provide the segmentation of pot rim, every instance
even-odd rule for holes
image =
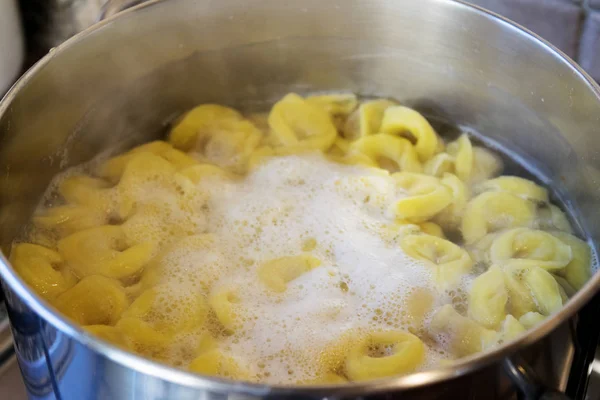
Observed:
[[[600,290],[600,273],[595,273],[585,285],[560,310],[527,334],[489,350],[460,359],[450,365],[403,376],[339,385],[299,386],[259,384],[200,375],[158,363],[119,348],[95,337],[54,310],[52,306],[30,289],[11,266],[4,254],[0,254],[0,275],[8,287],[37,314],[56,328],[85,346],[121,365],[147,375],[191,388],[259,396],[310,395],[355,395],[412,389],[456,378],[489,365],[511,355],[519,349],[540,340],[582,308]],[[462,0],[432,0],[439,3],[451,3],[453,7],[458,7],[509,28],[512,33],[535,43],[553,56],[556,62],[564,63],[595,95],[600,105],[600,87],[582,68],[556,47],[529,30],[497,14]],[[53,49],[26,72],[10,89],[0,103],[0,119],[9,109],[12,101],[38,72],[65,49],[82,40],[90,34],[106,28],[116,20],[139,10],[156,6],[168,0],[149,0],[89,27]]]

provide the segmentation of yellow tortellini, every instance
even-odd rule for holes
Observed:
[[[193,360],[191,362],[188,367],[192,371],[203,375],[216,376],[220,376],[232,379],[239,379],[246,380],[250,378],[250,374],[235,358],[219,349],[209,349],[211,350],[204,351]]]
[[[439,334],[449,335],[451,351],[458,357],[463,357],[483,350],[494,345],[497,341],[497,332],[483,327],[476,322],[459,314],[450,304],[442,306],[433,316],[430,326],[432,333]]]
[[[321,108],[329,114],[333,118],[340,116],[342,117],[346,117],[358,106],[358,100],[355,94],[350,93],[348,94],[334,94],[310,96],[306,98],[306,102],[317,107]]]
[[[466,250],[447,240],[438,237],[425,234],[414,234],[402,238],[400,244],[405,253],[411,257],[425,261],[434,269],[434,277],[436,282],[439,287],[443,288],[455,286],[459,281],[463,275],[469,272],[473,264],[473,262]]]
[[[156,141],[139,146],[124,154],[110,159],[106,161],[97,168],[97,174],[113,182],[118,182],[123,174],[128,164],[138,155],[144,153],[148,153],[160,158],[171,164],[174,168],[178,170],[198,164],[198,161],[189,155],[174,148],[170,144],[163,141]]]
[[[35,225],[44,229],[54,231],[59,238],[66,236],[78,231],[106,224],[108,220],[108,215],[103,211],[93,209],[83,205],[66,205],[49,208],[35,214],[33,220]]]
[[[202,160],[212,162],[224,167],[230,167],[235,170],[242,171],[245,163],[252,152],[259,144],[262,138],[262,134],[258,128],[236,111],[230,108],[212,104],[206,104],[197,107],[188,112],[183,117],[172,129],[169,135],[169,141],[175,148],[188,152],[192,152],[200,156]]]
[[[135,318],[142,320],[149,324],[155,330],[168,334],[180,333],[192,330],[201,327],[207,319],[209,307],[203,295],[192,292],[188,294],[178,294],[168,293],[174,290],[167,285],[162,286],[158,285],[141,293],[123,314],[124,317]]]
[[[58,192],[68,203],[86,205],[96,209],[107,211],[109,207],[109,198],[111,193],[107,190],[110,186],[105,180],[82,175],[75,175],[65,178],[59,185]]]
[[[400,199],[395,202],[391,207],[394,214],[397,218],[417,222],[428,220],[446,208],[452,201],[452,191],[438,179],[430,176],[415,173],[399,172],[392,175],[397,189],[400,195]]]
[[[568,233],[572,233],[572,228],[568,219],[564,213],[556,206],[551,204],[545,204],[538,207],[538,219],[537,224],[540,229],[551,231],[560,231]]]
[[[425,347],[422,341],[411,333],[400,331],[379,331],[370,333],[356,343],[351,346],[345,364],[345,372],[351,380],[356,381],[393,376],[412,372],[421,365],[424,359]]]
[[[490,249],[490,257],[492,262],[501,265],[507,263],[514,266],[537,266],[552,271],[562,269],[569,264],[572,258],[572,254],[571,247],[552,235],[542,231],[525,228],[515,228],[499,234],[494,240]]]
[[[149,244],[141,244],[130,246],[127,242],[122,226],[106,225],[100,227],[83,230],[66,237],[58,242],[58,251],[73,272],[79,277],[83,277],[97,274],[112,278],[126,278],[140,271],[152,258],[155,249]]]
[[[10,262],[21,277],[28,284],[39,294],[47,299],[52,299],[72,287],[76,282],[75,277],[71,275],[70,271],[64,267],[64,261],[62,256],[58,252],[39,245],[27,243],[20,243],[13,246],[10,258]]]
[[[486,328],[495,329],[502,322],[506,315],[506,307],[508,299],[508,292],[504,280],[504,273],[498,266],[491,266],[486,272],[476,278],[473,282],[469,292],[468,301],[469,307],[468,309],[470,317]]]
[[[128,317],[124,317],[117,322],[116,327],[124,336],[126,340],[136,352],[149,355],[164,349],[169,344],[172,339],[172,336],[160,332],[155,329],[148,323],[138,318]]]
[[[471,172],[470,183],[477,183],[499,175],[504,167],[501,159],[497,155],[486,149],[478,146],[473,146],[473,167]]]
[[[61,312],[81,325],[97,325],[101,324],[110,325],[115,324],[129,304],[125,291],[121,283],[117,280],[98,275],[91,275],[84,278],[71,288],[60,295],[53,301],[53,305]]]
[[[547,316],[560,309],[563,304],[559,285],[551,274],[542,268],[538,267],[524,267],[516,265],[514,266],[509,264],[504,266],[505,280],[509,295],[509,302],[508,307],[512,315],[518,318],[529,312],[536,311]]]
[[[507,192],[485,192],[470,200],[466,207],[461,227],[463,236],[467,244],[472,244],[486,235],[486,234],[507,228],[524,227],[532,225],[536,215],[535,204],[530,201]]]
[[[485,191],[492,191],[507,192],[527,199],[545,203],[549,201],[547,190],[531,181],[526,179],[514,176],[500,176],[500,177],[488,180],[479,185],[478,190],[482,192]]]
[[[258,272],[260,280],[271,290],[278,292],[284,292],[287,288],[287,284],[301,275],[321,265],[321,261],[316,257],[309,255],[300,255],[298,256],[291,256],[274,259],[265,263],[259,268]]]
[[[522,315],[519,319],[519,321],[524,328],[529,329],[545,320],[545,316],[539,313],[534,311],[530,311]]]
[[[473,168],[474,158],[472,145],[468,135],[462,134],[458,139],[447,146],[447,153],[453,157],[454,163],[454,174],[460,179],[465,182],[470,180]]]
[[[515,318],[511,315],[507,315],[504,321],[503,321],[501,329],[498,336],[498,342],[507,342],[512,340],[516,338],[526,331],[526,327],[522,325],[520,321]]]
[[[414,139],[415,143],[415,149],[421,161],[427,161],[439,150],[439,139],[436,133],[427,120],[421,114],[414,110],[403,106],[394,106],[386,108],[381,124],[381,132],[403,136],[407,136]]]
[[[351,144],[349,151],[350,156],[362,155],[368,158],[373,164],[378,166],[391,172],[401,171],[410,172],[421,172],[422,166],[412,145],[408,140],[390,135],[384,134],[375,134],[360,138]]]
[[[570,234],[562,232],[552,232],[553,235],[557,237],[571,248],[572,256],[570,261],[563,270],[556,272],[560,275],[565,278],[570,285],[575,289],[580,289],[587,281],[591,275],[591,267],[592,263],[591,258],[591,252],[590,248],[585,242]]]
[[[380,100],[367,101],[361,104],[355,112],[349,116],[344,127],[344,134],[345,138],[352,140],[370,135],[376,134],[381,132],[381,125],[384,115],[385,110],[397,104],[389,100]]]
[[[275,145],[300,149],[326,150],[335,142],[337,135],[337,131],[328,113],[318,106],[314,105],[295,94],[289,94],[282,99],[273,106],[269,115],[269,124]]]
[[[217,287],[213,289],[209,297],[209,303],[218,320],[224,328],[227,333],[232,333],[236,331],[241,321],[240,322],[239,306],[240,300],[237,287],[224,285],[226,286]]]
[[[460,225],[461,220],[463,216],[466,205],[470,197],[470,190],[458,177],[449,173],[443,175],[440,181],[443,185],[450,189],[451,193],[451,203],[436,216],[435,219],[440,225],[452,230],[456,230]]]

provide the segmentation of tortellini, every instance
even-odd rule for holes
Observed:
[[[479,187],[479,191],[497,191],[510,193],[527,199],[544,203],[548,203],[548,193],[546,189],[526,179],[514,176],[503,176],[483,182]]]
[[[392,206],[392,210],[397,218],[418,222],[429,219],[445,209],[452,201],[452,194],[449,188],[443,184],[439,179],[425,175],[405,172],[400,172],[392,175],[400,198]]]
[[[513,316],[520,317],[529,312],[535,311],[547,316],[561,308],[563,303],[558,283],[549,272],[539,267],[524,267],[516,265],[514,266],[510,264],[504,267],[505,281],[510,298],[508,306]]]
[[[64,261],[62,256],[57,252],[39,245],[27,243],[20,243],[13,246],[10,258],[11,263],[22,278],[42,296],[48,299],[52,299],[73,286],[76,282],[75,277],[71,275],[69,270],[64,267]]]
[[[321,264],[320,260],[310,255],[300,255],[298,256],[292,256],[284,257],[268,261],[260,267],[258,273],[261,280],[269,289],[278,292],[284,292],[289,282],[297,278],[301,275],[317,267]]]
[[[370,135],[376,134],[381,132],[381,126],[385,111],[388,108],[396,105],[397,104],[389,100],[380,99],[364,102],[359,107],[353,114],[349,116],[344,128],[344,136],[348,139],[352,140]]]
[[[413,138],[415,142],[415,149],[421,161],[425,161],[429,159],[436,153],[439,148],[439,139],[436,133],[427,120],[421,114],[414,110],[403,106],[393,106],[386,109],[384,113],[380,128],[383,133],[393,134]]]
[[[507,228],[522,227],[530,226],[534,221],[536,214],[535,204],[516,195],[506,192],[485,192],[472,199],[467,205],[465,210],[461,228],[464,239],[467,244],[471,244],[485,236],[486,234]]]
[[[237,288],[234,286],[224,286],[213,289],[213,290],[209,297],[209,303],[218,320],[224,328],[226,332],[230,333],[235,332],[240,323],[239,318],[241,317],[239,313],[239,307],[240,299],[237,293]]]
[[[239,171],[244,170],[243,166],[252,152],[259,144],[262,138],[262,133],[249,121],[243,118],[241,114],[230,108],[212,104],[206,104],[197,107],[186,113],[180,121],[174,126],[169,135],[169,141],[175,148],[188,152],[192,152],[198,155],[204,160]]]
[[[57,297],[53,303],[58,310],[81,325],[115,324],[120,318],[123,312],[127,307],[129,303],[124,289],[121,283],[117,280],[98,275],[91,275],[84,278],[74,286]]]
[[[275,145],[301,149],[327,150],[337,138],[337,130],[327,112],[320,107],[314,105],[295,94],[289,94],[273,106],[269,115],[269,124]]]
[[[192,293],[188,295],[168,296],[171,289],[166,285],[164,287],[156,286],[141,293],[123,314],[124,317],[136,318],[144,321],[157,331],[169,334],[179,333],[192,330],[202,326],[206,322],[209,307],[203,295],[196,294]]]
[[[550,271],[562,269],[569,264],[572,258],[572,252],[570,247],[562,241],[548,233],[527,228],[515,228],[502,233],[495,238],[490,249],[491,262],[501,265],[507,263],[514,266],[538,266]]]
[[[188,367],[191,371],[205,375],[220,376],[232,379],[239,379],[246,380],[250,377],[250,373],[243,367],[230,355],[218,349],[212,349],[204,352],[199,355],[190,363]]]
[[[570,234],[562,232],[552,232],[553,235],[557,237],[571,248],[572,257],[570,261],[563,270],[556,272],[560,275],[563,276],[574,289],[580,289],[587,281],[591,275],[591,270],[590,265],[592,265],[590,248],[585,242]]]
[[[118,182],[121,178],[128,164],[138,155],[144,153],[148,153],[160,158],[173,165],[175,169],[180,170],[198,164],[197,160],[185,153],[174,148],[168,143],[161,141],[155,141],[150,143],[143,145],[137,147],[125,154],[110,159],[99,166],[97,173],[101,176],[114,182]]]
[[[506,307],[508,300],[508,292],[504,280],[504,272],[497,266],[492,266],[486,272],[479,276],[473,281],[469,294],[469,316],[486,328],[495,329],[505,317],[506,313]]]
[[[345,371],[349,378],[355,381],[385,377],[408,373],[413,371],[420,366],[424,359],[425,346],[421,340],[411,333],[399,331],[382,331],[368,333],[365,338],[352,345],[349,351],[345,364]]]
[[[434,275],[436,283],[443,288],[455,286],[463,275],[469,272],[473,264],[472,260],[466,251],[450,241],[434,236],[424,234],[418,235],[405,236],[400,242],[401,246],[405,253],[413,257],[424,261],[431,265],[434,269]]]
[[[112,278],[126,278],[140,271],[151,259],[155,250],[151,244],[144,243],[130,246],[127,242],[123,228],[119,226],[106,225],[77,232],[59,241],[57,246],[60,254],[73,272],[80,277],[99,274]]]
[[[551,202],[548,188],[520,176],[501,176],[503,161],[466,132],[449,139],[416,110],[389,99],[362,100],[348,93],[300,96],[291,92],[266,111],[243,113],[223,105],[205,104],[193,108],[175,120],[166,139],[143,144],[121,154],[97,160],[57,177],[24,233],[26,243],[14,243],[9,259],[23,280],[56,309],[90,333],[111,344],[163,363],[204,375],[271,384],[334,385],[402,375],[425,369],[443,352],[442,365],[516,339],[554,313],[590,279],[593,254],[589,244],[575,236],[567,214]],[[314,223],[299,209],[313,200],[319,212]],[[270,195],[282,176],[290,188],[281,199]],[[263,196],[250,208],[254,191]]]
[[[422,166],[412,145],[408,140],[385,134],[375,134],[360,138],[351,144],[349,152],[351,156],[358,154],[366,156],[372,163],[391,172],[401,171],[410,172],[421,172]]]
[[[451,305],[447,304],[442,307],[433,315],[430,327],[434,334],[444,334],[449,335],[451,351],[460,358],[483,350],[491,346],[497,342],[497,333],[496,331],[485,328],[469,318],[460,315]]]

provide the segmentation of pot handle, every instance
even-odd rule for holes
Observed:
[[[148,1],[149,0],[108,0],[105,4],[99,17],[99,21],[112,17],[120,12]]]
[[[515,355],[504,359],[503,364],[504,370],[511,380],[521,393],[524,400],[572,400],[565,394],[549,388],[544,385],[530,366],[519,356]]]

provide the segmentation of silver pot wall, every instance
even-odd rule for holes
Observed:
[[[287,92],[344,91],[395,98],[435,118],[471,128],[530,163],[541,178],[554,187],[554,195],[570,209],[579,232],[596,243],[600,237],[600,184],[600,88],[578,67],[545,42],[501,18],[462,3],[444,0],[314,0],[292,1],[268,0],[154,0],[99,24],[64,43],[35,65],[13,88],[0,105],[0,242],[5,252],[28,220],[52,176],[64,169],[86,161],[112,146],[128,147],[161,136],[171,119],[198,103],[215,102],[247,109],[262,109]],[[403,395],[429,399],[457,395],[461,383],[477,385],[501,368],[501,361],[533,351],[536,342],[565,322],[593,296],[600,284],[598,274],[558,313],[520,339],[452,366],[392,379],[344,386],[296,389],[242,383],[198,376],[151,362],[95,339],[68,321],[24,285],[4,257],[0,267],[21,370],[30,396],[36,399],[197,399],[367,396],[403,391]]]

